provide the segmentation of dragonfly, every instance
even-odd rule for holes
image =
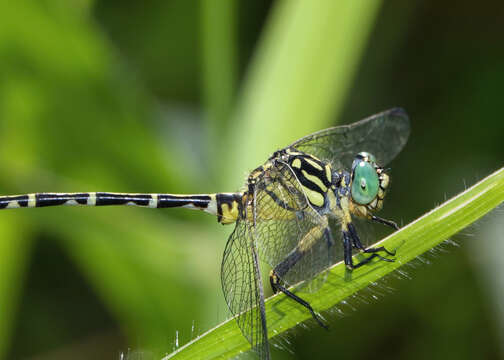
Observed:
[[[352,220],[359,218],[383,224],[397,230],[396,222],[375,216],[375,212],[381,209],[390,183],[390,176],[384,167],[401,151],[407,141],[410,130],[408,115],[402,108],[393,108],[351,124],[325,129],[304,137],[273,153],[265,163],[252,171],[239,192],[181,195],[173,194],[89,192],[73,193],[35,193],[0,197],[0,209],[29,208],[64,205],[102,206],[111,205],[130,205],[153,208],[185,208],[205,211],[217,217],[220,224],[236,224],[226,244],[221,265],[221,281],[225,300],[244,336],[261,359],[270,359],[264,291],[260,267],[261,260],[270,266],[269,280],[273,293],[281,292],[307,311],[320,326],[328,328],[321,316],[291,286],[301,283],[306,284],[300,290],[316,291],[324,282],[327,269],[337,262],[343,261],[349,271],[361,267],[376,258],[385,261],[393,261],[394,252],[382,247],[365,247]],[[352,257],[357,252],[370,255],[355,264]]]

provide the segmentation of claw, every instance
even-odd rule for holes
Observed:
[[[383,257],[377,254],[375,254],[380,260],[388,262],[395,262],[395,259],[391,259]]]

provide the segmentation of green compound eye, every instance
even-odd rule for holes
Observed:
[[[369,162],[361,160],[356,160],[356,164],[353,167],[353,180],[351,190],[351,194],[354,201],[362,205],[366,205],[373,201],[378,194],[379,182],[378,175],[374,167]]]

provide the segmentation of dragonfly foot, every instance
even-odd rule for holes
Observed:
[[[285,294],[285,295],[298,303],[306,308],[310,313],[315,321],[324,329],[329,330],[328,325],[324,321],[322,317],[317,313],[315,311],[309,303],[293,293],[280,284],[281,281],[273,269],[270,273],[270,283],[272,287],[274,293],[281,292]]]

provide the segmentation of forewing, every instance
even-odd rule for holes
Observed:
[[[393,108],[349,125],[335,127],[319,131],[298,140],[289,146],[330,162],[334,168],[339,169],[344,168],[349,169],[356,154],[363,151],[369,152],[375,156],[379,165],[384,166],[392,160],[402,149],[406,143],[410,132],[409,118],[402,108]]]
[[[269,359],[269,349],[264,308],[264,296],[253,235],[253,227],[247,221],[240,219],[237,224],[226,245],[222,262],[221,279],[225,299],[232,314],[236,316],[237,323],[246,339],[251,343],[252,349],[258,353],[261,359]]]

